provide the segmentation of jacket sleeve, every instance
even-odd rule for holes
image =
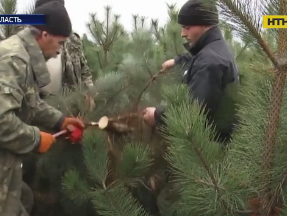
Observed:
[[[23,122],[16,116],[15,112],[20,109],[21,109],[24,96],[23,92],[20,86],[25,81],[26,77],[25,73],[27,65],[19,59],[13,59],[9,57],[4,58],[0,60],[0,105],[0,147],[11,151],[17,154],[27,153],[35,149],[39,145],[40,141],[40,133],[39,128],[28,125]]]
[[[61,129],[61,127],[65,119],[65,117],[62,112],[61,112],[55,108],[49,105],[39,97],[39,93],[35,94],[36,100],[36,105],[34,109],[34,113],[32,121],[32,124],[35,125],[46,128],[47,129],[52,129],[56,131],[60,131]]]
[[[191,72],[191,74],[194,74],[192,79],[188,84],[192,100],[195,99],[199,102],[204,105],[207,110],[211,113],[215,111],[216,109],[222,94],[222,82],[223,72],[219,65],[215,65],[211,64],[210,65],[204,64],[200,64],[195,66]],[[155,113],[155,119],[157,126],[165,124],[163,120],[164,115],[165,107],[157,107]]]
[[[185,54],[178,55],[178,56],[174,58],[175,62],[175,65],[178,66],[184,66],[189,63],[191,59],[191,55],[188,53],[183,53]]]
[[[164,124],[164,115],[165,107],[161,106],[157,107],[156,107],[155,113],[154,116],[156,124],[156,126],[163,126]]]
[[[189,83],[188,83],[192,99],[195,99],[200,103],[205,106],[205,109],[212,113],[217,109],[217,106],[221,97],[222,93],[222,89],[223,71],[219,64],[201,64],[199,63],[192,69],[191,74],[193,76]]]

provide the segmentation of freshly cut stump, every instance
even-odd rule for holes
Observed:
[[[121,134],[131,132],[133,131],[133,128],[129,127],[127,124],[120,122],[120,118],[109,119],[107,116],[103,116],[99,121],[98,123],[98,127],[102,130],[106,130],[112,132]]]
[[[109,123],[109,120],[107,116],[103,116],[99,121],[98,123],[98,127],[103,130],[107,128]]]

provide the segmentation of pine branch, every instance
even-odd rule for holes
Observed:
[[[115,18],[116,22],[114,27],[112,31],[112,36],[109,42],[108,43],[108,47],[109,47],[118,39],[123,35],[123,31],[121,31],[120,25],[118,25],[117,21],[119,18],[118,14],[116,17],[115,15]]]
[[[143,16],[142,15],[140,19],[141,21],[141,28],[144,28],[145,22],[147,18]]]
[[[76,170],[72,170],[67,172],[66,172],[64,176],[63,186],[64,190],[69,198],[74,201],[75,204],[85,204],[89,201],[90,201],[92,197],[90,193],[90,188],[87,183],[81,179],[80,178],[79,174]]]
[[[109,103],[112,103],[114,98],[115,98],[129,87],[132,85],[128,83],[129,84],[127,84],[124,86],[114,94],[113,94],[107,99],[105,103],[102,107],[102,108],[96,110],[99,111],[103,111],[101,110],[106,109],[107,106],[111,104]]]
[[[101,22],[99,26],[100,29],[102,34],[105,36],[105,41],[106,39],[105,44],[107,43],[108,33],[109,32],[105,31],[103,25],[104,27],[104,22]]]
[[[59,109],[64,113],[70,116],[74,116],[72,117],[79,116],[80,114],[80,110],[84,110],[85,106],[84,108],[83,100],[81,100],[84,96],[83,92],[75,87],[76,88],[74,92],[71,92],[71,90],[69,88],[63,87],[62,92],[56,95],[50,96],[47,97],[46,100],[48,103],[55,107]]]
[[[163,74],[164,71],[159,71],[155,74],[154,74],[146,84],[145,86],[140,93],[138,97],[135,101],[133,106],[132,107],[132,112],[136,111],[137,109],[138,111],[138,106],[141,100],[141,98],[143,94],[148,88],[156,79],[159,75]]]
[[[106,22],[106,31],[102,30],[105,34],[106,35],[105,44],[108,44],[109,38],[109,33],[110,25],[109,27],[110,15],[111,8],[110,6],[106,6],[105,8],[106,14],[106,20],[105,18]]]
[[[248,0],[247,1],[233,0],[220,0],[217,2],[217,0],[211,0],[212,3],[217,3],[220,8],[220,13],[223,17],[224,20],[230,20],[229,22],[234,28],[237,33],[241,36],[245,35],[247,32],[256,39],[257,42],[275,66],[279,65],[278,64],[277,60],[274,55],[268,44],[262,37],[261,32],[262,23],[262,19],[263,15],[268,13],[269,8],[266,6],[268,2]],[[274,0],[269,0],[272,1]]]
[[[156,37],[156,40],[159,41],[161,40],[161,36],[158,29],[159,28],[158,23],[158,19],[152,19],[151,24],[153,28],[155,37]]]
[[[96,54],[97,52],[97,57],[99,64],[100,69],[103,69],[103,66],[101,61],[100,54],[99,50],[97,48]]]
[[[137,202],[130,194],[124,186],[120,183],[118,183],[108,190],[99,190],[94,192],[93,195],[93,203],[99,215],[104,216],[128,216],[126,215],[133,216],[149,216],[142,208]]]
[[[140,16],[136,15],[133,15],[133,19],[134,31],[138,31],[138,17]]]
[[[101,25],[96,19],[96,15],[95,13],[91,13],[90,16],[90,21],[91,22],[87,23],[87,28],[88,26],[89,31],[94,38],[94,39],[98,44],[102,46],[104,45],[104,41],[99,33],[98,29]]]
[[[176,36],[177,38],[176,34],[173,34],[173,43],[176,55],[179,55],[180,53],[178,51],[176,40]]]
[[[91,189],[86,183],[86,182],[80,179],[78,174],[74,171],[69,172],[65,175],[64,184],[67,194],[73,201],[81,203],[88,201],[93,203],[98,214],[104,216],[109,216],[120,215],[124,216],[128,215],[133,216],[148,216],[148,215],[132,196],[123,183],[129,183],[133,184],[137,178],[139,178],[150,165],[150,159],[148,158],[149,152],[149,148],[144,148],[139,145],[133,144],[125,147],[123,153],[125,156],[117,167],[119,169],[121,178],[115,180],[107,186],[106,181],[107,176],[109,173],[107,168],[108,164],[107,165],[108,158],[105,146],[104,134],[89,130],[84,136],[84,156],[86,165],[90,176],[93,181],[93,186]],[[110,119],[115,120],[120,118]]]
[[[88,28],[90,33],[93,37],[97,43],[98,44],[102,46],[103,46],[103,42],[100,37],[99,39],[98,36],[95,32],[92,25],[91,24],[87,24],[87,28]]]
[[[237,55],[235,59],[236,60],[240,59],[239,58],[244,52],[248,47],[249,46],[249,42],[248,44],[247,42]]]
[[[111,6],[106,6],[105,9],[106,14],[105,16],[105,20],[102,22],[97,19],[95,14],[91,14],[90,17],[90,21],[87,25],[88,28],[94,39],[102,48],[104,54],[104,58],[103,60],[105,64],[106,67],[109,61],[109,52],[111,47],[114,43],[117,40],[122,36],[124,32],[122,27],[119,23],[118,21],[120,17],[119,15],[114,15],[113,19],[112,17]]]
[[[205,215],[232,215],[240,214],[247,215],[253,212],[250,210],[246,210],[241,206],[242,202],[236,193],[237,189],[233,184],[226,174],[225,165],[221,158],[223,158],[223,153],[220,148],[219,144],[214,142],[215,138],[215,133],[213,128],[206,126],[206,118],[199,105],[195,101],[191,103],[188,89],[183,85],[175,88],[169,87],[164,91],[165,99],[169,105],[165,111],[166,119],[165,117],[166,127],[164,130],[164,135],[168,142],[169,146],[167,159],[172,166],[175,175],[180,188],[185,188],[181,194],[181,200],[177,201],[184,204],[177,207],[186,210],[184,214]]]
[[[277,72],[275,75],[275,79],[272,88],[268,122],[266,128],[266,132],[265,147],[263,155],[263,159],[262,170],[264,170],[262,177],[262,183],[264,187],[261,192],[260,196],[261,200],[261,209],[262,214],[267,215],[271,212],[274,203],[271,202],[270,197],[271,171],[273,166],[274,160],[275,151],[276,143],[276,139],[278,132],[280,121],[280,116],[283,98],[283,95],[287,73],[287,29],[280,29],[278,35],[277,44],[278,42],[278,49]],[[287,6],[285,0],[278,0],[277,5],[279,2],[279,14],[287,15]]]
[[[123,152],[122,159],[118,165],[117,166],[117,171],[119,174],[119,178],[124,182],[130,186],[136,186],[136,184],[139,180],[151,166],[152,164],[152,160],[150,159],[151,151],[150,147],[147,145],[142,144],[144,143],[127,143],[124,147]]]
[[[107,178],[109,172],[107,168],[108,161],[108,157],[106,149],[106,143],[105,134],[100,131],[93,131],[91,127],[91,130],[87,132],[84,134],[83,145],[84,149],[83,150],[83,154],[85,159],[85,163],[88,169],[89,173],[90,176],[93,181],[94,182],[102,186],[103,187],[105,187],[106,178]]]

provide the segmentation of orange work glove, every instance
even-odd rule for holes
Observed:
[[[40,134],[41,138],[41,142],[39,147],[38,152],[43,153],[44,153],[49,150],[52,145],[56,141],[52,134],[44,132],[41,131]]]
[[[85,126],[83,122],[78,118],[65,118],[65,119],[61,127],[61,130],[65,130],[69,128],[66,128],[70,125],[72,125],[78,128],[83,129],[85,128]]]

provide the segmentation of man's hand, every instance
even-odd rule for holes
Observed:
[[[85,126],[83,122],[78,118],[67,118],[63,121],[65,122],[62,124],[61,130],[68,130],[69,132],[68,126],[71,125],[72,125],[78,128],[83,129],[85,128]]]
[[[86,95],[85,98],[86,103],[88,106],[89,111],[93,111],[96,106],[95,102],[93,97],[91,96]]]
[[[142,112],[143,114],[143,118],[146,122],[148,124],[151,126],[154,126],[155,124],[155,112],[156,108],[154,107],[148,107]]]
[[[52,134],[44,132],[41,131],[40,134],[41,139],[40,140],[40,144],[38,150],[39,153],[43,153],[47,152],[50,148],[56,141]]]
[[[166,61],[162,64],[162,68],[161,71],[164,72],[169,69],[173,67],[174,67],[175,63],[175,60],[173,59],[171,59]]]

